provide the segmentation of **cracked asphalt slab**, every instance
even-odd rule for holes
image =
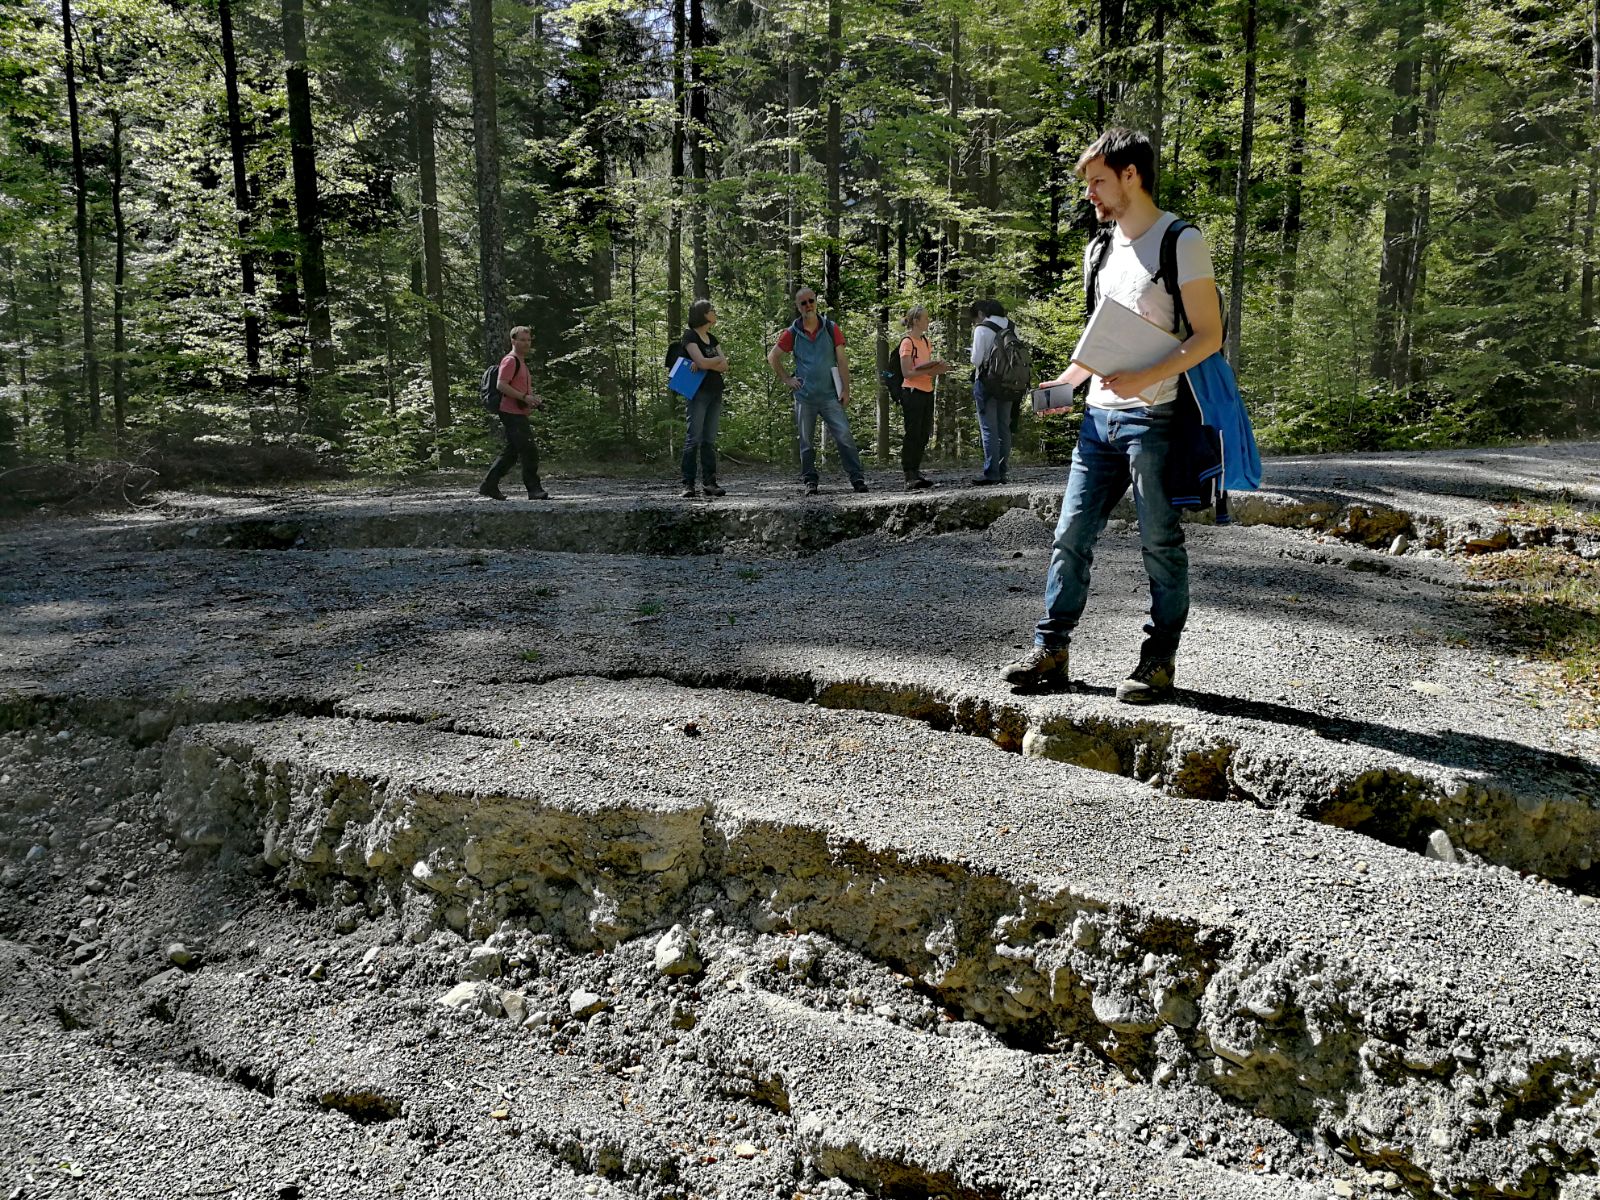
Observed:
[[[1506,644],[1448,552],[1472,539],[1525,537],[1495,505],[1530,496],[1583,502],[1596,492],[1593,446],[1269,462],[1274,495],[1248,498],[1234,528],[1188,525],[1195,598],[1173,703],[1133,711],[1110,696],[1137,652],[1146,594],[1134,528],[1119,516],[1103,538],[1066,695],[1018,696],[995,680],[1035,620],[1061,473],[1039,471],[1006,491],[798,498],[789,482],[762,478],[718,502],[684,503],[649,485],[564,480],[573,498],[525,509],[421,490],[179,498],[138,514],[9,524],[1,533],[0,689],[8,729],[0,772],[0,935],[13,940],[0,1083],[33,1114],[10,1128],[29,1156],[24,1189],[144,1196],[160,1172],[120,1127],[91,1183],[69,1171],[73,1106],[64,1062],[93,1061],[89,1098],[137,1093],[191,1148],[216,1135],[195,1098],[163,1108],[148,1080],[177,1068],[192,1098],[244,1088],[278,1133],[238,1138],[228,1187],[298,1186],[303,1194],[458,1194],[473,1155],[540,1194],[1057,1195],[1415,1194],[1581,1196],[1596,1171],[1595,912],[1592,891],[1600,747]],[[428,1117],[465,1072],[456,1037],[482,1054],[555,1053],[677,1098],[686,1136],[594,1135],[597,1119],[546,1095],[535,1118]],[[1028,1137],[1051,1148],[1008,1175],[999,1099],[942,1102],[938,1078],[982,1072],[948,1045],[965,1030],[1046,1071],[1069,1061],[1148,1092],[1142,1127],[1109,1109]],[[545,939],[493,985],[526,993],[545,1021],[433,1014],[472,950]],[[666,924],[687,920],[719,956],[693,998],[654,981],[648,950]],[[774,968],[797,937],[844,974]],[[707,1148],[732,1103],[755,1151]],[[578,983],[615,999],[599,1019],[563,1011]],[[166,937],[183,935],[207,948],[189,971],[161,960]],[[830,1101],[832,1059],[859,1062],[860,1094]],[[283,1035],[309,1021],[339,1053],[324,1062]],[[1412,553],[1379,554],[1394,529],[1411,530]],[[319,1122],[355,1131],[317,1152]],[[1456,866],[1423,857],[1442,835]],[[426,1088],[400,1068],[434,1062]],[[282,1096],[250,1088],[282,1070]]]

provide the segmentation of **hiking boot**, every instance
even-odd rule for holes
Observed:
[[[683,498],[687,498],[691,499],[697,497],[697,493],[695,485],[691,482],[683,485],[680,495]]]
[[[919,477],[906,481],[905,490],[909,492],[929,488],[932,486],[932,482],[924,478]]]
[[[993,486],[998,482],[985,476],[979,476],[971,480],[971,486],[978,487],[989,486]]]
[[[856,479],[852,481],[852,489],[858,493],[864,493],[870,490],[869,486],[864,479]]]
[[[703,486],[703,490],[706,495],[712,497],[720,497],[726,495],[726,490],[723,488],[713,479],[706,482]]]
[[[814,496],[818,494],[819,490],[819,486],[817,482],[813,481],[805,482],[804,490],[804,494],[808,496]]]
[[[1067,646],[1051,648],[1036,645],[1022,658],[1004,670],[1003,679],[1014,687],[1035,689],[1053,687],[1065,688],[1069,683],[1069,650]]]
[[[1136,704],[1157,702],[1166,698],[1172,691],[1175,672],[1175,664],[1172,658],[1142,657],[1138,665],[1126,680],[1119,683],[1116,692],[1117,699],[1125,703]]]
[[[494,483],[485,482],[481,484],[477,492],[481,496],[499,501],[505,501],[507,498]]]
[[[541,487],[537,487],[528,491],[528,499],[538,501],[547,500],[550,498],[548,493]]]

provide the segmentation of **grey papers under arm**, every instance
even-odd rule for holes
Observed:
[[[1100,377],[1130,370],[1141,370],[1164,360],[1181,344],[1179,339],[1114,299],[1103,298],[1087,325],[1070,360]]]

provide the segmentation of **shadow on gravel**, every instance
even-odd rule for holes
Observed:
[[[1174,692],[1170,704],[1216,715],[1241,718],[1308,730],[1330,740],[1358,744],[1421,759],[1438,765],[1484,772],[1491,787],[1503,781],[1508,788],[1536,774],[1548,786],[1577,791],[1600,788],[1600,774],[1584,759],[1552,750],[1534,749],[1514,741],[1467,733],[1430,734],[1378,723],[1323,715],[1282,704],[1180,689]]]

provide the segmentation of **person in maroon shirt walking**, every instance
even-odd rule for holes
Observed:
[[[530,411],[544,404],[542,396],[532,393],[531,382],[525,359],[531,344],[531,330],[525,326],[517,326],[510,331],[511,348],[499,364],[498,383],[501,400],[498,414],[505,433],[506,445],[478,489],[479,494],[497,500],[507,500],[498,485],[501,477],[521,459],[523,480],[530,500],[544,500],[550,498],[541,485],[538,473],[538,455],[531,428]]]

